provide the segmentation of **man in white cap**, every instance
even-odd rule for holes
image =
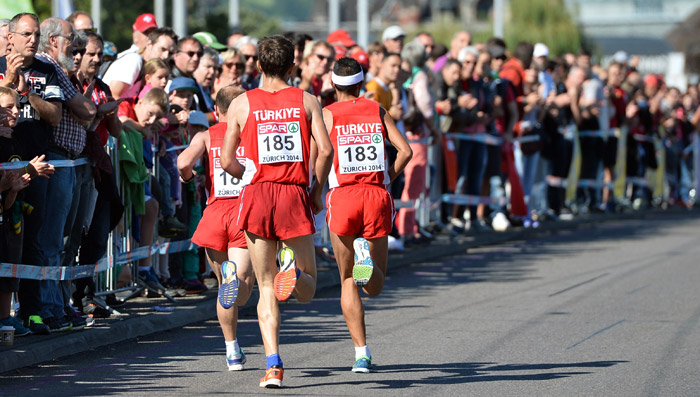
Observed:
[[[385,29],[382,35],[382,43],[385,47],[387,51],[385,52],[396,53],[400,53],[403,48],[403,44],[406,34],[404,30],[400,26],[396,25],[392,25]]]
[[[615,52],[613,56],[613,61],[622,65],[626,68],[628,64],[629,58],[628,54],[624,51],[622,50],[618,50],[620,51]]]
[[[548,47],[543,43],[536,43],[533,50],[533,60],[538,71],[538,80],[544,87],[543,97],[547,97],[549,93],[554,91],[555,85],[552,75],[547,70],[547,65],[549,53]]]

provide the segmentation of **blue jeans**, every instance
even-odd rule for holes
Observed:
[[[64,241],[67,241],[61,261],[63,266],[73,266],[83,235],[87,233],[90,221],[90,211],[93,207],[93,203],[97,196],[92,194],[94,188],[93,169],[90,164],[86,164],[75,167],[76,183],[74,193],[74,197],[64,229]],[[64,303],[64,307],[67,312],[72,312],[73,310],[70,306],[70,302],[71,280],[59,281]]]
[[[48,186],[48,180],[44,178],[37,178],[32,180],[28,187],[24,189],[24,201],[33,206],[34,210],[31,213],[24,216],[23,250],[22,255],[22,263],[41,267],[44,263],[44,255],[40,243],[41,228],[43,224],[44,215],[46,204],[46,194]],[[42,307],[41,292],[41,280],[21,279],[18,296],[22,318],[26,319],[32,315],[40,315]]]
[[[694,176],[693,161],[694,163],[693,153],[691,152],[687,158],[682,158],[680,162],[680,193],[681,199],[687,204],[690,200],[690,190],[694,188]]]
[[[58,167],[49,179],[46,194],[46,201],[41,204],[47,206],[39,239],[39,243],[44,254],[44,266],[60,266],[62,253],[64,249],[64,230],[74,197],[76,182],[76,172],[74,167]],[[55,280],[41,280],[40,284],[42,308],[40,313],[41,317],[54,317],[59,319],[65,316],[63,297],[59,287],[59,282]],[[47,154],[47,160],[67,160],[68,158],[61,154],[49,150]]]
[[[457,158],[458,164],[458,173],[459,177],[456,186],[455,194],[464,194],[476,196],[480,196],[483,175],[484,175],[487,157],[486,156],[487,152],[485,144],[479,142],[463,140],[459,142]],[[472,220],[476,220],[476,205],[469,205],[470,216]]]
[[[519,144],[514,145],[514,156],[516,168],[520,176],[526,203],[528,203],[528,207],[530,208],[529,198],[531,194],[535,180],[535,176],[538,169],[540,155],[540,151],[527,155],[523,154]]]

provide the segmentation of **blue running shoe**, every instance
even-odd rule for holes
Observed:
[[[373,270],[373,261],[370,256],[369,243],[365,238],[356,238],[353,243],[353,247],[355,252],[354,257],[353,278],[356,285],[361,287],[367,285],[371,277]]]
[[[244,369],[243,365],[246,363],[246,356],[241,348],[239,354],[234,354],[230,356],[227,353],[226,359],[229,371],[240,371]]]
[[[231,261],[224,261],[221,266],[222,278],[222,283],[219,288],[218,295],[219,302],[224,309],[230,309],[234,304],[237,297],[239,284],[236,273],[236,264]]]
[[[359,373],[369,373],[372,367],[371,358],[372,357],[363,356],[363,357],[356,359],[356,361],[354,365],[353,364],[352,372]]]

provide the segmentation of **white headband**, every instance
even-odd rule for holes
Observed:
[[[342,86],[351,86],[364,81],[364,75],[362,70],[358,73],[353,75],[347,76],[340,76],[332,72],[332,80],[334,84]]]

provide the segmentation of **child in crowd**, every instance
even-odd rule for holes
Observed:
[[[20,263],[22,250],[22,214],[21,203],[16,200],[18,193],[27,186],[32,178],[39,176],[47,177],[53,173],[54,167],[43,162],[44,155],[30,160],[26,167],[15,170],[0,170],[0,263]],[[12,129],[16,125],[19,112],[17,105],[18,95],[14,90],[6,87],[0,87],[0,163],[5,162],[23,161],[23,148],[12,136]],[[11,308],[12,294],[19,290],[19,279],[0,277],[0,326],[12,326],[15,330],[15,336],[22,336],[30,334],[30,330],[24,326],[21,320],[11,315]]]
[[[169,67],[165,60],[159,58],[155,58],[147,62],[143,67],[144,79],[144,85],[137,98],[141,99],[150,89],[155,88],[165,89],[167,85],[170,71]]]
[[[128,99],[120,104],[118,115],[124,127],[124,131],[120,139],[120,156],[121,166],[128,192],[123,192],[132,207],[134,214],[140,215],[140,228],[134,229],[141,232],[138,238],[141,247],[152,245],[155,229],[155,224],[158,216],[159,204],[148,187],[148,175],[146,159],[152,159],[152,155],[147,154],[145,150],[151,151],[152,138],[157,135],[160,130],[161,126],[157,121],[165,116],[169,108],[168,97],[164,90],[157,88],[152,88],[136,104],[133,99]],[[141,282],[160,294],[164,293],[165,289],[156,278],[155,273],[151,266],[151,256],[139,261],[138,277]]]
[[[198,90],[194,80],[187,78],[174,78],[170,84],[169,93],[170,108],[167,116],[166,126],[161,133],[158,148],[159,164],[165,172],[158,172],[158,182],[161,188],[159,202],[163,219],[159,228],[159,236],[171,239],[186,230],[186,225],[175,217],[175,205],[180,204],[181,187],[178,181],[178,175],[175,163],[178,153],[168,150],[177,145],[172,142],[186,142],[180,138],[185,135],[187,119],[194,95]],[[146,84],[162,84],[166,77],[158,80],[158,76],[164,72],[163,68],[168,66],[163,62],[154,62],[155,66],[146,71]],[[152,77],[150,83],[148,77]]]
[[[199,90],[194,79],[183,77],[176,77],[170,82],[169,90],[170,112],[168,116],[169,127],[162,133],[167,147],[186,145],[191,141],[192,134],[191,127],[188,123],[195,95]],[[178,240],[182,240],[190,238],[201,216],[202,208],[199,202],[196,186],[192,184],[183,187],[178,180],[179,175],[176,166],[169,164],[167,158],[164,165],[162,157],[161,164],[167,171],[168,175],[177,180],[174,184],[179,190],[176,214],[180,222],[186,225],[186,232],[177,234],[173,237]],[[169,258],[171,279],[171,283],[179,288],[183,288],[190,294],[206,292],[207,287],[198,279],[199,267],[199,258],[193,250],[187,252],[171,254]]]

